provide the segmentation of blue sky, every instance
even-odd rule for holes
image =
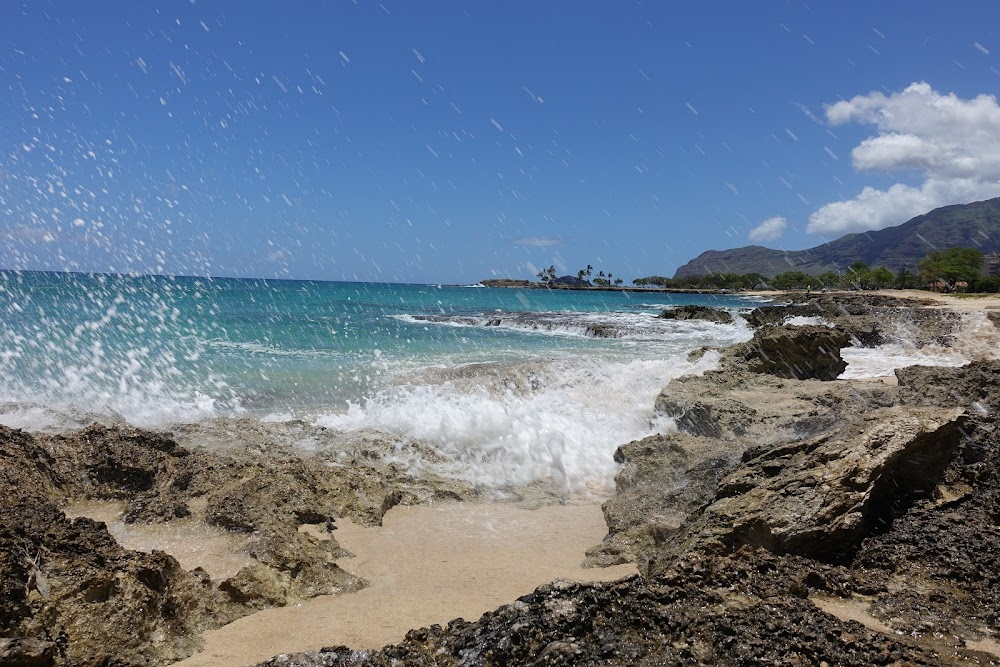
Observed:
[[[493,276],[527,277],[551,263],[571,274],[588,263],[624,278],[666,274],[704,250],[760,243],[788,250],[812,246],[845,233],[894,225],[938,205],[1000,196],[1000,111],[993,96],[1000,87],[1000,6],[995,2],[911,2],[903,12],[896,3],[486,1],[172,2],[4,2],[0,13],[0,268],[116,271],[416,282],[470,282]]]

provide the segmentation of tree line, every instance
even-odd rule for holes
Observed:
[[[732,291],[763,289],[847,289],[874,290],[890,288],[901,289],[936,289],[944,291],[1000,292],[1000,275],[981,275],[984,257],[979,250],[968,248],[954,248],[931,253],[919,262],[915,272],[905,269],[894,272],[883,266],[870,267],[858,260],[842,271],[830,271],[815,275],[796,270],[780,273],[771,278],[758,273],[718,273],[680,278],[653,276],[634,279],[633,284],[640,286],[648,285],[678,289],[727,289]]]

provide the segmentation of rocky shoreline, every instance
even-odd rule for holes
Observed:
[[[387,510],[400,503],[415,504],[438,500],[473,500],[477,494],[468,485],[427,475],[418,480],[383,462],[399,443],[382,434],[361,435],[346,442],[329,442],[312,456],[287,444],[305,438],[336,440],[342,436],[300,423],[266,425],[219,420],[165,435],[123,426],[95,426],[61,435],[30,434],[0,426],[0,636],[12,638],[0,641],[0,664],[162,665],[187,657],[200,648],[200,634],[260,609],[297,603],[313,597],[357,590],[366,584],[334,563],[343,553],[334,536],[336,518],[345,517],[364,525],[377,525]],[[235,535],[251,563],[219,582],[203,569],[184,570],[173,556],[155,550],[151,554],[123,549],[109,533],[107,524],[82,516],[70,518],[64,510],[78,501],[115,501],[124,504],[123,522],[150,525],[186,520]],[[45,660],[26,662],[17,657],[30,637]]]
[[[757,308],[746,316],[755,331],[753,340],[724,350],[717,370],[673,380],[656,399],[656,412],[675,421],[677,432],[621,445],[615,496],[603,506],[609,535],[586,554],[591,566],[635,562],[642,575],[611,583],[554,582],[481,618],[414,630],[398,645],[365,652],[341,647],[273,658],[267,665],[669,664],[920,665],[1000,663],[1000,570],[995,566],[1000,547],[1000,361],[985,358],[959,368],[901,368],[890,381],[833,381],[843,370],[842,347],[880,345],[901,325],[909,328],[917,345],[951,345],[960,331],[961,317],[901,299],[830,295],[787,306]],[[338,517],[376,526],[393,505],[481,499],[470,485],[427,474],[415,477],[388,461],[399,447],[421,447],[377,432],[350,437],[301,423],[265,424],[221,420],[158,434],[123,426],[95,426],[64,434],[31,434],[0,426],[0,637],[0,665],[165,665],[198,651],[201,633],[263,608],[294,604],[314,596],[351,592],[366,584],[334,563],[344,553],[334,537]],[[184,569],[171,554],[129,551],[118,544],[104,523],[65,512],[79,500],[124,503],[123,521],[151,525],[190,520],[237,537],[250,562],[233,575],[214,579],[204,568]],[[789,316],[817,318],[829,324],[785,325]],[[319,443],[312,454],[291,446],[305,438]],[[692,309],[681,316],[713,320],[712,312]]]

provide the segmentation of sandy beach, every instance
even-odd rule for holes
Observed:
[[[832,291],[824,294],[864,295],[873,296],[888,296],[912,300],[915,305],[944,308],[957,311],[979,311],[1000,309],[1000,294],[977,294],[968,296],[909,289],[911,290],[893,290],[838,292]],[[801,290],[786,291],[782,290],[756,290],[739,293],[745,296],[765,297],[780,302],[791,295],[798,297],[805,296],[805,292]],[[810,295],[818,297],[825,293],[814,291]]]
[[[338,519],[336,537],[355,557],[340,560],[341,566],[371,583],[365,590],[338,596],[322,596],[302,605],[262,611],[205,634],[205,650],[176,664],[182,666],[236,667],[265,660],[278,653],[312,650],[336,644],[358,649],[375,648],[401,641],[408,630],[461,618],[472,620],[553,580],[608,581],[635,574],[635,565],[583,569],[584,550],[600,542],[607,530],[598,504],[592,501],[547,506],[531,510],[503,504],[445,505],[433,507],[396,507],[387,514],[382,527],[366,528]]]

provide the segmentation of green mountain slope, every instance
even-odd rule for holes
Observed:
[[[740,274],[758,272],[769,277],[785,271],[799,270],[812,274],[840,270],[859,260],[871,266],[881,265],[895,271],[905,268],[913,271],[919,260],[932,251],[956,247],[974,247],[985,253],[1000,252],[1000,197],[975,203],[942,207],[897,226],[875,231],[848,235],[813,248],[795,251],[781,251],[758,246],[752,246],[720,251],[706,251],[677,270],[674,278],[728,272]]]

